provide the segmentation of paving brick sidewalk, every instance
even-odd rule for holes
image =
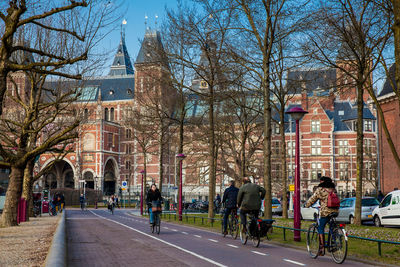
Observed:
[[[144,236],[114,223],[100,218],[94,215],[90,211],[68,210],[66,215],[67,239],[67,248],[68,266],[154,266],[188,266],[188,261],[191,265],[199,265],[191,259],[187,259],[187,255],[155,240],[150,240]],[[173,255],[178,255],[177,259]]]

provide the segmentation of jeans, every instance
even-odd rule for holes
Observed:
[[[240,213],[241,224],[245,227],[246,227],[247,221],[247,216],[245,215],[249,214],[253,214],[257,220],[258,218],[259,210],[242,210],[241,208]]]
[[[320,217],[318,223],[318,233],[320,234],[324,234],[324,230],[326,225],[329,221],[329,217]]]
[[[149,210],[149,215],[150,223],[154,223],[154,213],[152,212],[152,208],[147,209]]]
[[[232,211],[232,210],[236,210],[236,208],[226,208],[225,211],[223,219],[224,232],[225,231],[227,230],[227,224],[228,218]]]

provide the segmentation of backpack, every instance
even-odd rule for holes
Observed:
[[[339,198],[335,192],[333,191],[330,192],[326,191],[328,192],[327,207],[330,208],[339,208],[340,206],[340,202]]]

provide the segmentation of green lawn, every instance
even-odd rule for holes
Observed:
[[[382,256],[379,255],[378,244],[379,243],[356,239],[349,237],[348,246],[348,256],[359,258],[363,260],[380,262],[382,263],[398,265],[400,261],[400,245],[388,244],[381,243],[381,252]],[[392,228],[377,228],[373,226],[362,226],[346,225],[345,228],[349,235],[392,241],[400,242],[400,230]],[[170,214],[162,214],[162,220],[182,224],[193,225],[200,228],[205,228],[217,232],[221,232],[221,215],[216,215],[215,220],[212,221],[207,218],[207,214],[183,214],[182,221],[178,221],[178,216],[174,213]],[[297,247],[306,251],[306,233],[302,231],[301,238],[301,242],[297,242],[293,241],[293,232],[290,230],[286,230],[279,228],[273,228],[272,232],[269,235],[270,240],[285,245]],[[275,225],[287,227],[293,227],[293,219],[287,219],[275,218]],[[308,229],[309,225],[313,223],[312,221],[302,221],[302,229]],[[284,241],[284,230],[286,238]],[[264,242],[268,242],[266,239]]]

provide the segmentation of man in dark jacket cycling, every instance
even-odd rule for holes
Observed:
[[[225,211],[223,219],[224,234],[225,233],[226,235],[227,231],[227,223],[229,214],[231,214],[232,210],[237,210],[237,197],[239,189],[235,186],[235,181],[233,180],[231,181],[230,182],[230,187],[228,187],[225,191],[223,195],[222,204],[225,204]]]
[[[246,214],[253,214],[257,219],[261,205],[261,201],[264,197],[266,193],[265,189],[258,185],[251,182],[249,177],[244,177],[243,180],[244,184],[240,188],[238,194],[237,201],[240,208],[240,214],[241,222],[243,227],[243,231],[246,231]]]

